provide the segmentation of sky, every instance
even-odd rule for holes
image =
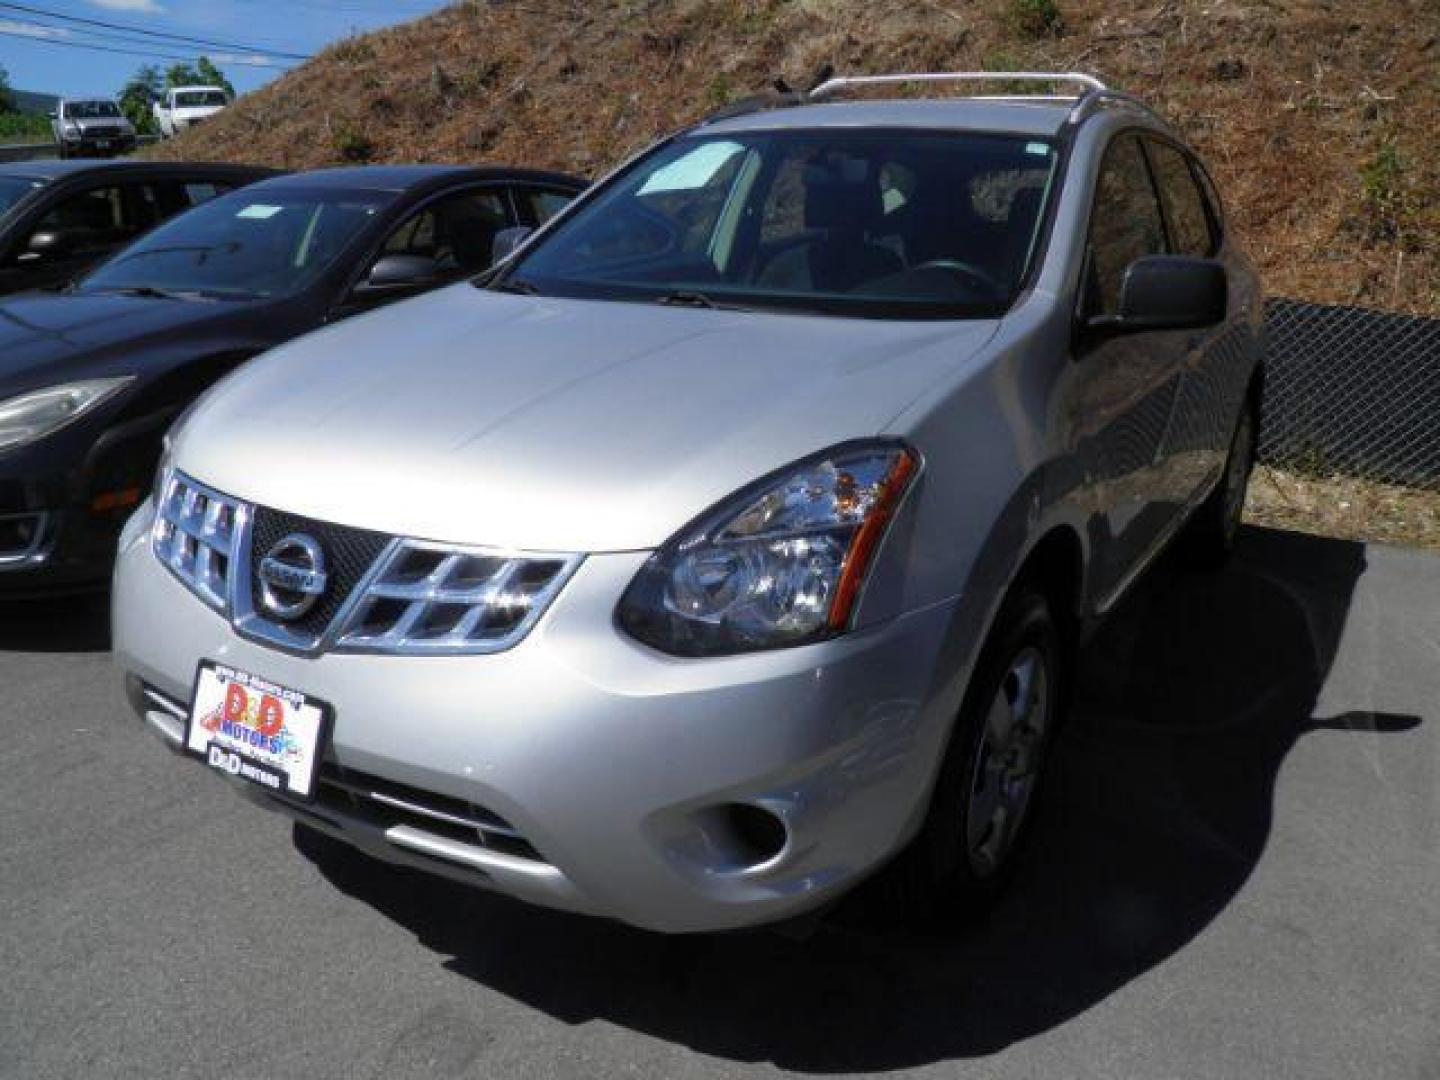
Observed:
[[[260,87],[300,61],[279,54],[309,55],[344,36],[410,20],[446,5],[444,0],[18,0],[0,3],[0,61],[15,89],[69,96],[115,96],[137,67],[150,62],[162,67],[208,54],[241,93]],[[185,43],[154,37],[158,32],[220,44]],[[82,42],[98,48],[78,48]]]

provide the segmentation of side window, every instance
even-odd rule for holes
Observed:
[[[1212,253],[1215,245],[1203,198],[1185,154],[1169,144],[1147,139],[1150,157],[1161,192],[1170,229],[1172,251],[1177,254],[1205,257]]]
[[[1090,224],[1091,265],[1087,283],[1086,310],[1089,315],[1116,315],[1124,272],[1133,261],[1144,256],[1165,252],[1165,237],[1160,212],[1146,162],[1135,136],[1124,135],[1111,144],[1102,162]]]
[[[526,224],[536,227],[542,225],[572,201],[574,195],[567,192],[535,188],[515,188],[514,193],[522,220]]]
[[[404,221],[392,232],[383,245],[382,253],[422,256],[435,260],[442,274],[457,276],[483,271],[490,266],[492,245],[496,233],[512,224],[503,193],[496,188],[481,191],[471,190],[445,196],[430,204]]]
[[[235,189],[235,184],[216,181],[192,181],[177,183],[179,209],[187,209],[197,206],[221,195],[227,194]]]
[[[152,204],[145,199],[143,191],[127,190],[128,185],[117,185],[87,190],[66,198],[41,218],[31,233],[54,233],[63,237],[63,250],[68,254],[80,256],[102,253],[140,234],[153,223],[148,209]]]

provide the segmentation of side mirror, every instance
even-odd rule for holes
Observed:
[[[534,229],[528,226],[513,226],[498,231],[492,240],[491,253],[491,263],[493,267],[510,256],[533,234]]]
[[[27,242],[25,254],[32,259],[53,258],[67,254],[72,249],[72,237],[63,232],[43,229],[32,234]]]
[[[1092,320],[1090,328],[1118,332],[1201,328],[1215,325],[1225,318],[1227,310],[1227,277],[1223,265],[1215,260],[1188,256],[1157,255],[1140,258],[1127,268],[1122,282],[1118,314],[1112,318]]]
[[[382,257],[372,266],[368,275],[357,287],[356,292],[369,295],[393,292],[410,288],[422,288],[437,283],[440,277],[440,269],[436,260],[425,256],[402,254],[390,254]]]
[[[53,110],[46,113],[47,118],[53,121],[54,120],[58,119],[58,112]]]

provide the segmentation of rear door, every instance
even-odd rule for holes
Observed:
[[[343,300],[333,310],[329,318],[333,320],[479,274],[490,266],[494,239],[501,230],[517,224],[516,210],[504,185],[488,182],[451,189],[430,198],[404,216],[363,263],[363,269],[352,282]],[[435,274],[426,284],[382,290],[366,287],[370,271],[379,260],[392,255],[408,256],[431,261]]]
[[[1124,132],[1111,141],[1102,160],[1091,215],[1086,267],[1079,301],[1073,422],[1093,494],[1092,541],[1095,550],[1098,594],[1102,602],[1119,592],[1162,540],[1180,512],[1176,485],[1168,479],[1168,429],[1183,367],[1184,348],[1174,332],[1110,334],[1085,329],[1087,323],[1117,315],[1124,272],[1138,258],[1167,252],[1167,238],[1160,204],[1138,133]]]

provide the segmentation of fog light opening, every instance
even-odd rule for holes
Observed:
[[[781,853],[788,841],[788,833],[783,820],[766,808],[751,804],[737,803],[727,805],[724,809],[725,820],[734,842],[737,860],[750,867],[769,862]]]

